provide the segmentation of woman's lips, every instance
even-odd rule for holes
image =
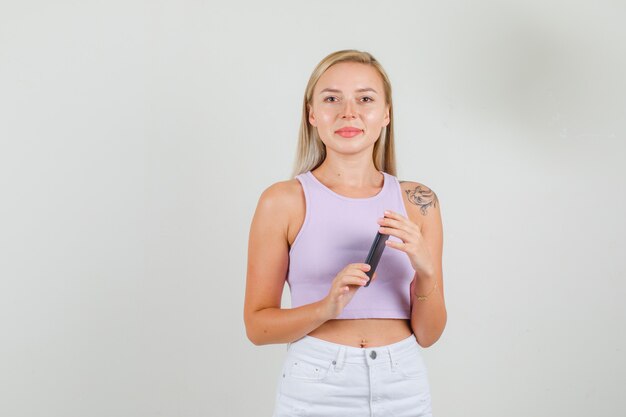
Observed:
[[[339,130],[335,133],[345,138],[350,138],[362,133],[362,130],[348,129],[344,130]]]

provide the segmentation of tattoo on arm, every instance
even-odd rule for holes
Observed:
[[[413,190],[405,190],[409,201],[414,204],[420,207],[420,211],[423,215],[427,215],[427,209],[431,206],[437,207],[438,203],[438,198],[434,191],[427,187],[423,185],[419,185]]]

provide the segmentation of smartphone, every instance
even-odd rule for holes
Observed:
[[[384,250],[386,245],[384,244],[390,235],[377,232],[366,259],[365,263],[371,266],[370,270],[365,273],[369,278],[368,282],[363,287],[368,287]]]

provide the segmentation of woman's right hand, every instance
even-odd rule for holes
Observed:
[[[363,263],[355,263],[348,265],[341,270],[333,280],[328,295],[323,299],[324,311],[325,317],[329,320],[333,319],[340,315],[344,308],[351,300],[358,289],[366,284],[369,279],[365,272],[370,270],[370,265]],[[372,277],[372,283],[376,277],[376,271]]]

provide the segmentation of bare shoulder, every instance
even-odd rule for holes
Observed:
[[[302,190],[298,180],[294,178],[289,180],[281,181],[275,183],[267,187],[262,193],[258,202],[269,206],[273,209],[277,209],[286,208],[299,200]]]
[[[431,212],[440,210],[440,206],[438,197],[434,190],[424,184],[413,181],[400,181],[401,188],[404,196],[404,201],[408,203],[423,216],[427,216]]]
[[[437,264],[439,265],[441,261],[441,257],[443,241],[443,228],[441,214],[441,209],[439,199],[435,191],[428,186],[419,182],[409,181],[400,181],[401,188],[403,192],[403,201],[410,219],[419,226],[422,234],[428,243],[431,253],[438,259]]]
[[[433,231],[438,234],[442,234],[441,215],[441,208],[439,202],[439,198],[433,189],[426,185],[415,181],[400,181],[400,187],[402,191],[403,202],[410,220],[419,226],[423,233],[428,230]]]
[[[287,242],[288,246],[293,242],[304,219],[305,213],[305,198],[302,186],[297,179],[293,178],[288,180],[276,182],[265,189],[259,199],[258,210],[267,214],[263,217],[270,219],[275,223],[279,223]]]
[[[295,215],[294,211],[298,213],[298,209],[304,202],[304,192],[301,185],[297,179],[293,179],[277,182],[271,185],[264,190],[259,200],[259,205],[267,206],[265,208],[272,211],[275,215],[282,215],[289,219]]]

